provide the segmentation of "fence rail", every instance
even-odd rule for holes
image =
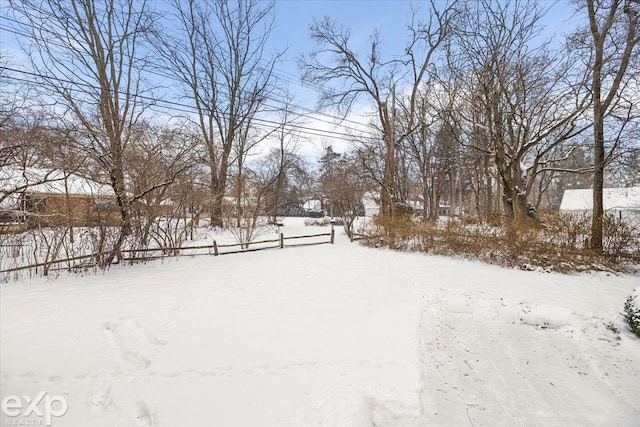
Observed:
[[[380,238],[384,237],[383,235],[379,234],[375,235],[369,234],[361,234],[353,232],[349,233],[349,238],[351,242],[363,240],[368,240]]]
[[[249,242],[226,244],[219,244],[214,239],[211,245],[204,245],[131,249],[120,250],[121,254],[131,254],[132,256],[122,258],[119,262],[137,262],[176,256],[185,256],[208,255],[214,256],[243,253],[274,249],[283,249],[287,247],[306,246],[324,244],[333,244],[335,240],[335,230],[330,230],[332,232],[298,236],[285,236],[283,232],[279,234],[279,238]],[[1,270],[0,273],[9,273],[43,267],[48,272],[53,265],[93,259],[92,263],[78,263],[53,270],[73,270],[97,266],[100,259],[109,256],[112,252],[101,252],[62,259],[54,259],[38,263]],[[318,238],[320,237],[329,237],[327,241],[285,245],[286,240]],[[140,256],[140,254],[152,253],[161,251],[161,255]],[[214,252],[198,253],[191,252],[204,249],[211,250]],[[239,250],[229,250],[221,251],[221,249],[239,247]],[[271,244],[276,242],[277,245],[254,247],[258,245]],[[192,253],[183,253],[188,251]]]

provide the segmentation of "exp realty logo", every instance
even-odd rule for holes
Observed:
[[[52,426],[53,418],[65,415],[68,409],[68,404],[65,397],[57,395],[50,395],[45,391],[40,391],[36,397],[11,395],[7,396],[2,400],[1,407],[2,414],[6,417],[1,426]]]

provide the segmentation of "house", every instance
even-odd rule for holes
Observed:
[[[362,203],[364,207],[364,213],[366,217],[373,217],[378,215],[380,211],[380,196],[378,192],[367,191],[362,198]],[[403,212],[418,215],[424,215],[424,204],[422,200],[418,199],[412,199],[402,203],[396,203],[395,207],[397,212]]]
[[[314,198],[304,202],[303,207],[304,211],[306,212],[307,216],[315,218],[323,217],[325,213],[324,212],[322,200],[316,199],[318,198]]]
[[[3,167],[0,171],[0,222],[32,226],[78,226],[119,225],[120,221],[119,209],[112,187],[75,174],[66,173],[60,170],[36,168]]]
[[[635,187],[617,188],[605,188],[603,191],[603,206],[605,213],[611,214],[620,219],[626,222],[640,226],[640,186]],[[592,189],[575,189],[565,191],[560,206],[560,212],[575,215],[586,216],[590,216],[593,208],[593,194]]]
[[[380,196],[378,192],[367,191],[362,198],[362,203],[364,210],[365,217],[373,217],[378,215],[380,211]]]

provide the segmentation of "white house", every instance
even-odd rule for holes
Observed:
[[[317,199],[310,199],[305,201],[302,207],[308,216],[313,217],[320,217],[324,215],[324,211],[322,201]]]
[[[622,219],[631,224],[636,224],[640,227],[640,186],[635,187],[619,188],[605,188],[603,191],[603,206],[605,213],[613,214],[618,218]],[[560,207],[560,212],[578,215],[590,215],[593,208],[593,194],[592,189],[577,189],[575,190],[566,190],[563,195],[562,201]]]
[[[307,211],[312,212],[318,212],[322,211],[322,204],[320,200],[315,200],[311,199],[313,200],[308,200],[303,204],[303,208]]]
[[[364,208],[364,212],[366,217],[373,217],[378,215],[380,210],[380,197],[379,193],[375,192],[368,191],[363,195],[362,199],[362,203]]]
[[[361,200],[364,208],[364,212],[366,217],[371,217],[379,215],[380,210],[380,195],[378,192],[366,191]],[[415,214],[420,215],[424,215],[424,204],[422,200],[406,200],[405,205],[411,208]]]

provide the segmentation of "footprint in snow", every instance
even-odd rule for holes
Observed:
[[[136,425],[140,427],[144,427],[153,426],[152,416],[145,403],[139,400],[136,406]]]
[[[151,363],[151,355],[156,352],[155,347],[165,345],[166,341],[160,340],[144,329],[140,325],[135,319],[125,319],[124,321],[116,322],[107,322],[103,324],[102,329],[106,340],[112,350],[115,363],[123,372],[142,371],[148,368]]]

